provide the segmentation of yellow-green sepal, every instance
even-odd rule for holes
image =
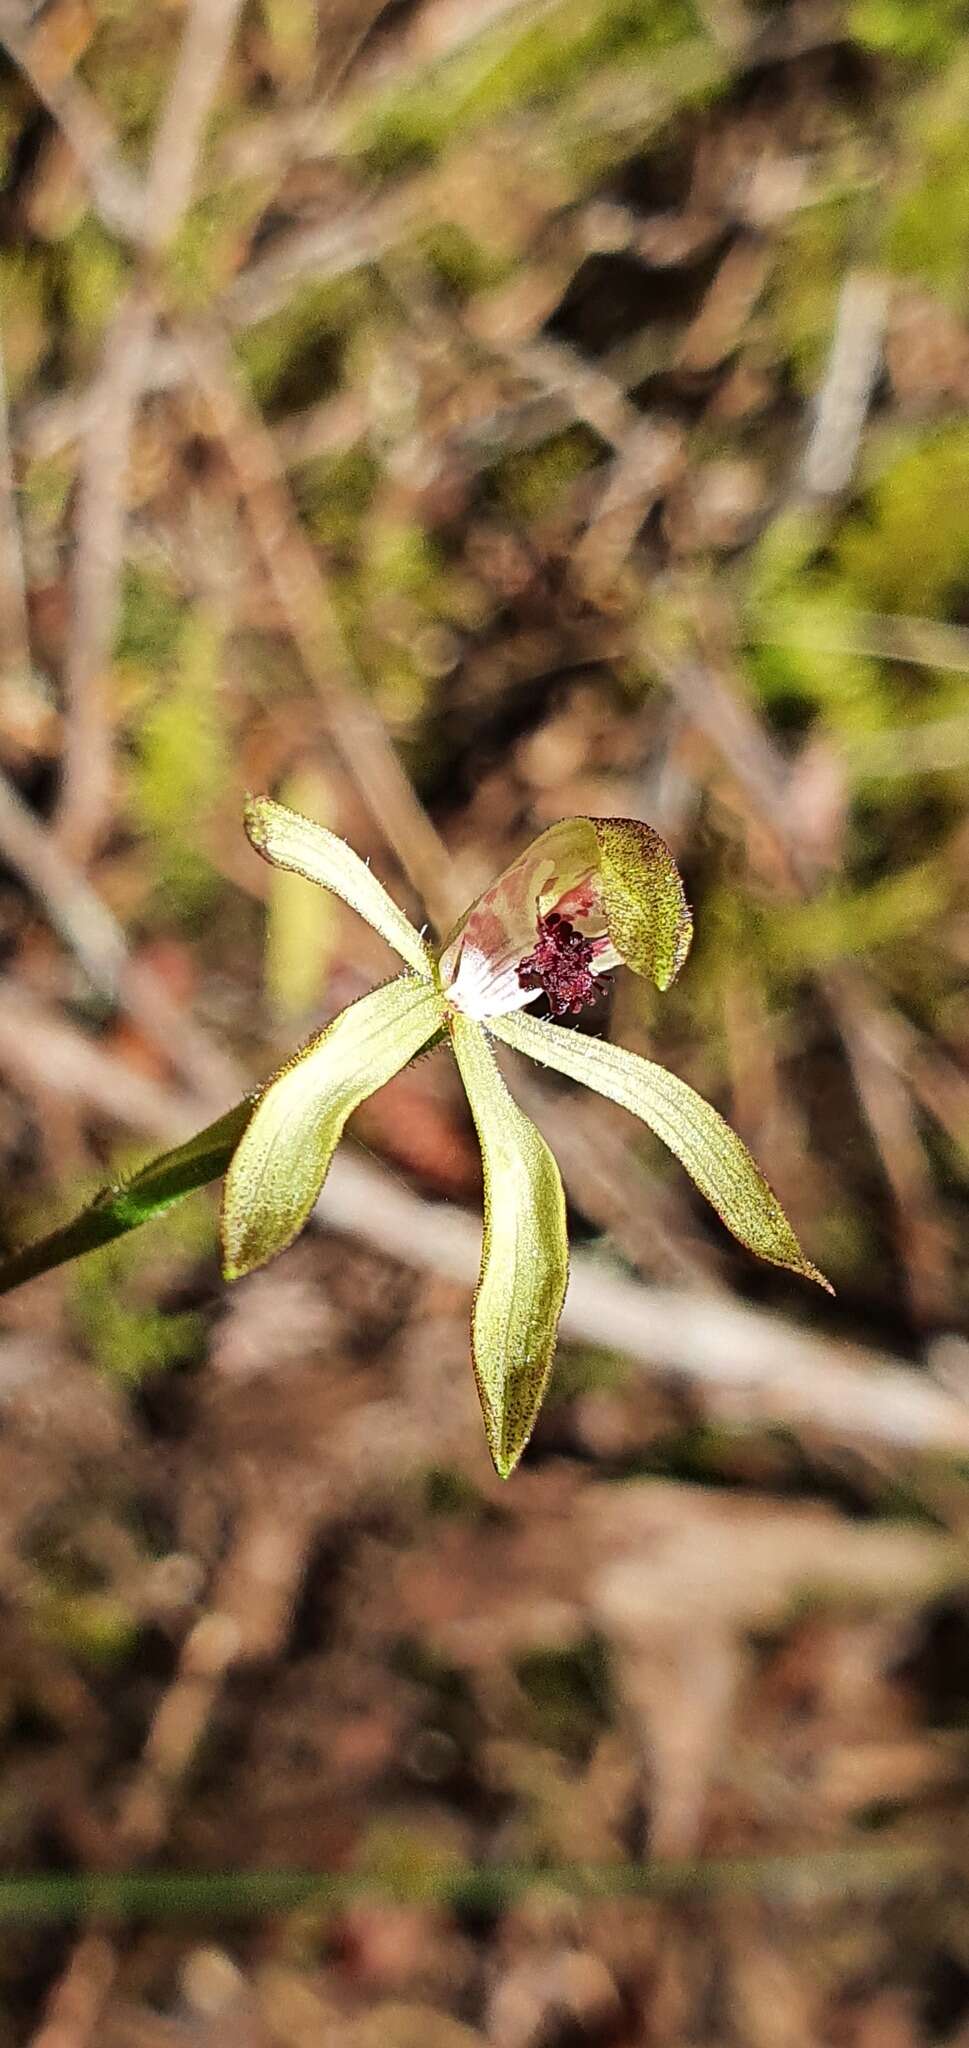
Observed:
[[[245,828],[253,848],[275,866],[294,872],[335,894],[366,919],[419,976],[426,979],[434,976],[431,954],[417,930],[360,857],[336,834],[267,797],[248,797],[245,808]]]
[[[291,1058],[264,1087],[226,1174],[222,1211],[223,1270],[227,1279],[238,1278],[283,1250],[304,1226],[319,1194],[346,1120],[359,1103],[396,1074],[441,1029],[443,1004],[434,987],[406,975],[362,997]]]
[[[632,971],[654,982],[662,992],[670,986],[686,959],[692,939],[692,920],[678,868],[664,840],[643,821],[595,817],[588,821],[594,830],[599,856],[599,886],[609,937],[618,955]]]
[[[472,1313],[473,1362],[489,1447],[499,1476],[509,1477],[529,1440],[547,1384],[568,1277],[568,1247],[564,1193],[557,1165],[545,1141],[508,1095],[482,1027],[468,1017],[454,1013],[449,1022],[452,1044],[478,1132],[484,1170],[484,1230],[481,1270]]]
[[[522,1012],[492,1022],[495,1034],[517,1050],[592,1088],[640,1118],[671,1150],[735,1237],[758,1257],[806,1276],[833,1293],[829,1281],[805,1256],[779,1202],[740,1138],[712,1106],[673,1073],[620,1047],[570,1031]]]

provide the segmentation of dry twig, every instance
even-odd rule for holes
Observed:
[[[882,1353],[832,1341],[782,1318],[711,1293],[648,1287],[624,1277],[598,1255],[580,1251],[574,1255],[562,1324],[563,1338],[619,1352],[645,1371],[664,1374],[696,1390],[708,1412],[735,1426],[787,1425],[824,1439],[910,1455],[932,1452],[959,1458],[969,1453],[969,1411],[961,1401],[923,1374]],[[425,1202],[388,1173],[343,1147],[332,1165],[317,1211],[317,1221],[408,1265],[430,1270],[470,1290],[476,1282],[480,1258],[480,1222],[452,1204]],[[55,1072],[70,1072],[76,1101],[86,1089],[93,1107],[110,1112],[112,1094],[156,1140],[178,1141],[198,1118],[199,1103],[184,1094],[161,1095],[156,1084],[138,1100],[130,1076],[120,1083],[116,1060],[94,1045],[76,1046],[77,1032],[20,991],[13,1000],[13,1024],[0,1031],[0,1061],[26,1082],[32,1071],[45,1087],[51,1086],[51,1056],[62,1033],[63,1054],[56,1054]],[[43,1033],[30,1025],[32,1011],[43,1021]]]
[[[91,93],[77,77],[66,73],[44,20],[35,28],[30,23],[31,8],[14,0],[0,0],[0,39],[60,129],[73,152],[99,214],[109,228],[133,240],[137,236],[143,215],[142,196],[138,182],[121,158],[113,130]]]
[[[953,1304],[948,1270],[950,1246],[937,1210],[928,1164],[917,1125],[903,1058],[904,1045],[892,1030],[892,1019],[877,1002],[863,972],[846,964],[826,972],[823,984],[849,1058],[858,1096],[879,1153],[896,1206],[899,1248],[915,1312],[922,1320],[951,1313]]]
[[[130,440],[141,393],[146,355],[155,320],[149,296],[137,285],[120,302],[105,338],[102,363],[82,451],[73,586],[73,617],[65,669],[65,740],[62,787],[57,826],[59,838],[66,852],[82,862],[89,857],[106,831],[111,813],[113,740],[108,682],[126,525],[126,490]]]
[[[806,491],[816,497],[833,497],[845,490],[853,475],[864,425],[880,367],[889,299],[888,279],[875,273],[854,271],[845,278],[840,293],[827,369],[816,404],[814,422],[801,467],[801,483]]]
[[[30,665],[30,650],[24,565],[16,506],[16,488],[10,436],[2,341],[0,336],[0,671],[15,675],[27,675]]]
[[[439,928],[445,931],[466,903],[468,893],[454,873],[448,852],[419,801],[393,749],[382,722],[355,675],[316,554],[302,531],[271,436],[256,410],[246,400],[233,373],[228,352],[216,333],[195,331],[180,336],[186,356],[231,460],[257,546],[286,625],[327,717],[332,741],[406,874]]]
[[[126,524],[126,476],[131,435],[144,384],[149,347],[155,323],[153,297],[147,281],[138,278],[120,302],[106,338],[96,400],[87,422],[82,467],[74,585],[75,613],[66,666],[67,711],[63,787],[57,828],[66,848],[80,860],[90,856],[107,828],[111,802],[113,744],[106,681],[114,630]],[[220,81],[241,0],[193,0],[176,69],[155,137],[145,191],[141,246],[146,257],[157,260],[173,238],[191,197],[206,121]]]
[[[829,973],[818,976],[844,1040],[859,1100],[892,1193],[898,1217],[898,1241],[913,1303],[921,1314],[937,1313],[949,1304],[948,1243],[912,1110],[907,1082],[886,1051],[894,1040],[893,1023],[863,975]],[[703,652],[669,647],[655,637],[646,641],[648,657],[692,722],[710,739],[751,803],[754,813],[768,826],[799,894],[808,895],[818,872],[814,853],[800,838],[784,762],[748,704],[740,680],[732,673],[722,625],[717,649],[709,631],[702,632]]]

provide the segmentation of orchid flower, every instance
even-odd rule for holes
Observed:
[[[479,1137],[484,1171],[484,1250],[472,1317],[472,1355],[489,1447],[499,1473],[508,1475],[528,1441],[547,1383],[569,1271],[565,1200],[558,1168],[546,1142],[509,1095],[494,1059],[492,1037],[597,1090],[639,1116],[672,1150],[739,1240],[762,1257],[827,1283],[805,1258],[775,1197],[742,1143],[713,1108],[677,1077],[627,1051],[528,1014],[543,993],[555,1017],[578,1013],[601,992],[605,975],[622,963],[667,989],[686,957],[693,928],[681,881],[668,847],[646,824],[621,819],[571,818],[541,834],[466,913],[437,958],[368,869],[344,842],[275,803],[261,799],[250,803],[245,817],[250,840],[266,859],[331,889],[361,913],[402,957],[408,972],[356,1002],[290,1060],[266,1085],[228,1168],[222,1214],[225,1273],[230,1279],[249,1271],[288,1245],[308,1220],[350,1111],[430,1043],[445,1036],[454,1052]]]
[[[79,1243],[76,1224],[60,1235],[60,1259],[115,1234],[220,1171],[230,1150],[222,1208],[223,1272],[235,1280],[284,1250],[308,1222],[348,1118],[357,1106],[431,1044],[448,1041],[457,1063],[481,1146],[484,1181],[483,1251],[471,1322],[472,1358],[490,1452],[500,1475],[510,1474],[530,1437],[548,1380],[569,1275],[565,1199],[557,1164],[545,1141],[506,1090],[491,1047],[494,1039],[597,1091],[641,1119],[678,1158],[737,1239],[757,1256],[830,1286],[805,1256],[775,1196],[740,1139],[709,1104],[677,1076],[633,1053],[530,1013],[543,995],[554,1018],[577,1014],[602,992],[606,976],[622,964],[666,990],[685,961],[693,930],[676,862],[662,839],[644,822],[585,816],[563,820],[540,835],[474,903],[436,954],[357,855],[336,835],[266,798],[247,804],[246,828],[253,847],[273,864],[321,885],[359,912],[403,960],[405,972],[356,1001],[284,1063],[254,1099],[86,1211],[102,1232]],[[0,1290],[43,1266],[29,1250],[0,1270]]]

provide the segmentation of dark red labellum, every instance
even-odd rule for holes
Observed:
[[[541,989],[547,996],[553,1015],[559,1017],[572,1013],[576,1014],[605,992],[605,980],[592,971],[596,952],[595,942],[585,937],[564,917],[553,911],[538,920],[538,942],[518,965],[518,981],[523,989]]]

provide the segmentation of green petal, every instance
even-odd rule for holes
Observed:
[[[441,1027],[441,999],[433,988],[410,977],[402,977],[364,996],[289,1060],[267,1084],[235,1152],[226,1177],[222,1216],[223,1268],[227,1278],[237,1278],[284,1249],[303,1227],[319,1194],[347,1118],[360,1102],[397,1073]]]
[[[739,1137],[712,1106],[672,1073],[621,1048],[519,1013],[491,1023],[496,1035],[516,1049],[594,1089],[640,1118],[673,1152],[737,1239],[761,1258],[804,1275],[833,1293],[830,1283],[804,1255],[774,1193]]]
[[[599,880],[609,937],[623,960],[635,973],[653,980],[661,991],[669,987],[684,963],[692,938],[692,919],[679,873],[667,844],[644,822],[621,819],[597,818],[591,820],[599,850]]]
[[[413,925],[359,856],[339,836],[266,797],[246,799],[245,827],[253,847],[275,866],[292,871],[336,894],[369,922],[418,975],[429,979],[433,973],[430,953]]]
[[[473,1361],[489,1446],[498,1474],[507,1478],[520,1457],[532,1431],[548,1378],[568,1275],[568,1247],[563,1189],[556,1162],[542,1137],[509,1097],[482,1029],[469,1018],[455,1014],[450,1025],[453,1046],[478,1131],[484,1170],[484,1234],[481,1271],[472,1314]]]

